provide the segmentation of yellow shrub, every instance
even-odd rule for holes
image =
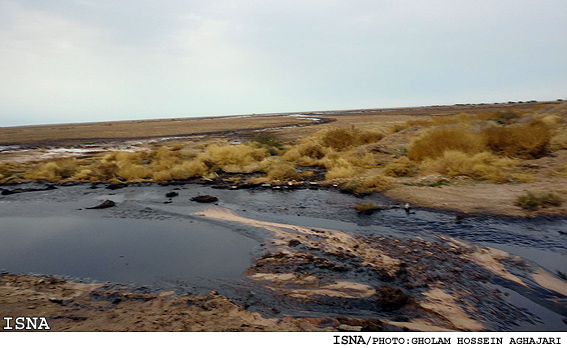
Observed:
[[[163,170],[155,172],[152,174],[152,178],[154,181],[163,182],[169,181],[173,179],[172,174],[170,170]]]
[[[40,163],[36,165],[30,170],[25,173],[24,177],[31,180],[54,181],[58,181],[64,179],[68,179],[72,177],[77,172],[78,166],[78,162],[74,159],[62,159],[44,163]]]
[[[293,180],[298,178],[298,176],[295,165],[289,162],[279,160],[274,162],[267,170],[267,175],[270,180],[278,180],[280,181]]]
[[[438,126],[443,126],[461,124],[469,124],[473,121],[470,115],[465,113],[462,113],[458,115],[448,116],[430,116],[414,118],[407,121],[403,124],[393,126],[389,133],[393,133],[415,126],[419,126],[427,128]]]
[[[507,168],[512,168],[518,162],[507,158],[500,158],[492,154],[487,152],[471,155],[459,151],[449,150],[444,153],[443,156],[433,160],[424,161],[422,164],[422,172],[437,173],[452,176],[468,176],[475,179],[482,180],[486,180],[497,183],[505,182],[511,178],[505,170]]]
[[[311,139],[318,142],[323,146],[338,151],[342,151],[347,149],[353,147],[370,143],[377,142],[383,138],[384,134],[380,132],[369,130],[362,131],[353,127],[349,129],[345,128],[333,127],[315,133]]]
[[[33,180],[52,181],[56,181],[61,179],[59,173],[61,169],[55,162],[48,162],[46,163],[42,163],[37,165],[30,171],[26,173],[25,178]]]
[[[341,156],[353,165],[363,168],[369,169],[372,168],[376,168],[380,164],[378,159],[375,153],[369,152],[364,149],[360,148],[356,148],[342,154]]]
[[[541,118],[541,122],[550,127],[555,127],[559,125],[563,121],[561,117],[556,115],[546,115],[548,116],[544,116]]]
[[[408,149],[408,157],[412,160],[417,161],[421,161],[427,158],[436,158],[443,155],[447,151],[454,150],[470,154],[481,152],[485,147],[485,141],[482,136],[469,129],[462,127],[442,127],[444,128],[433,129],[426,132],[426,133],[412,141]]]
[[[93,179],[100,180],[110,180],[114,178],[117,174],[118,166],[115,162],[110,160],[110,157],[106,157],[101,160],[94,163],[90,166],[91,172]]]
[[[389,163],[383,168],[382,173],[389,176],[396,177],[412,176],[417,174],[419,170],[418,165],[407,157],[406,156],[395,159]]]
[[[204,176],[207,172],[208,168],[201,160],[193,160],[179,164],[175,166],[171,169],[171,175],[172,179],[181,180]]]
[[[326,180],[330,180],[340,178],[351,178],[357,175],[358,171],[353,167],[351,166],[347,166],[349,167],[334,167],[327,171],[325,176]]]
[[[567,128],[561,128],[555,132],[552,138],[550,139],[549,146],[550,151],[556,151],[560,150],[567,149]]]
[[[22,178],[22,174],[27,170],[27,166],[16,162],[0,162],[0,182],[5,183],[14,181],[18,181]]]
[[[259,162],[270,155],[266,149],[262,148],[258,148],[243,144],[230,146],[232,145],[221,146],[214,144],[206,148],[205,154],[201,157],[204,163],[208,165],[209,167],[216,166],[224,170],[226,166],[231,166],[227,168],[233,172],[234,172],[235,168],[242,168],[255,162]]]
[[[93,170],[88,168],[80,168],[78,172],[73,176],[73,179],[79,181],[95,181],[98,179],[93,174]]]
[[[521,124],[504,127],[493,127],[483,130],[486,139],[488,148],[495,153],[503,156],[525,158],[525,159],[538,158],[545,154],[549,143],[551,139],[551,130],[547,125],[541,122],[531,122],[528,124]]]
[[[340,151],[346,149],[355,145],[355,138],[351,131],[347,129],[343,128],[329,128],[323,135],[322,140],[322,144],[335,150]]]
[[[151,177],[151,171],[147,168],[139,164],[121,163],[117,172],[117,175],[129,181],[136,180],[145,179],[143,178]]]
[[[300,155],[309,157],[313,159],[320,159],[324,157],[327,151],[322,145],[316,142],[311,139],[307,139],[299,144],[296,148]]]
[[[371,188],[376,191],[381,191],[388,188],[392,186],[392,180],[389,178],[381,174],[378,174],[374,175],[364,179],[362,183],[362,186],[367,188]]]

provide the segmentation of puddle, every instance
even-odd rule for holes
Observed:
[[[56,215],[53,211],[35,215],[28,212],[22,216],[0,216],[0,267],[11,272],[47,274],[88,278],[95,280],[142,285],[151,285],[163,278],[190,280],[198,283],[200,278],[215,279],[238,279],[251,262],[251,253],[259,243],[219,226],[212,227],[206,223],[186,219],[181,221],[171,220],[146,221],[123,218],[98,218],[96,213]],[[36,204],[21,204],[17,209],[38,208]]]

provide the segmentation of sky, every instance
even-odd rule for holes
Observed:
[[[515,101],[567,99],[567,0],[490,0],[437,0],[425,1],[385,0],[159,0],[0,0],[0,126],[265,113]]]

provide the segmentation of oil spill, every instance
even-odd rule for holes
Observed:
[[[213,288],[244,307],[271,316],[291,315],[304,316],[348,316],[389,320],[409,320],[420,317],[445,327],[448,316],[426,314],[420,304],[433,301],[424,294],[446,294],[462,306],[465,315],[481,323],[489,330],[562,330],[566,297],[543,289],[530,278],[530,273],[541,266],[553,274],[567,273],[567,237],[557,232],[567,230],[566,219],[540,220],[517,220],[482,218],[457,219],[454,215],[416,209],[410,214],[378,194],[361,199],[330,190],[275,191],[262,189],[242,190],[216,190],[202,185],[184,185],[176,188],[179,194],[164,204],[164,195],[172,190],[172,186],[147,185],[131,186],[112,191],[102,187],[91,189],[87,185],[61,187],[54,191],[30,192],[0,197],[0,267],[11,272],[53,274],[120,283],[131,283],[162,289],[201,294]],[[491,270],[472,261],[486,246],[506,251],[512,255],[497,260],[510,279],[516,278],[528,286],[514,285]],[[388,208],[369,216],[355,214],[353,207],[359,202],[371,202]],[[409,297],[402,307],[391,309],[392,300],[383,294],[388,285]],[[211,194],[220,200],[205,206],[191,201],[191,197]],[[84,210],[108,199],[116,202],[116,206],[103,210]],[[222,209],[220,216],[233,216],[225,219],[203,216],[202,210]],[[462,241],[464,246],[455,245],[450,238]]]

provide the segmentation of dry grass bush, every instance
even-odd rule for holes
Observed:
[[[24,178],[29,180],[50,181],[58,181],[72,178],[77,173],[79,166],[78,160],[71,158],[63,159],[37,164],[24,173]]]
[[[354,209],[357,214],[368,215],[372,214],[373,212],[382,210],[381,206],[377,206],[372,203],[358,203],[355,207]]]
[[[333,167],[326,172],[325,176],[326,180],[330,180],[342,178],[350,178],[354,177],[361,172],[354,167],[349,164],[350,165],[344,166],[339,166]]]
[[[320,160],[330,151],[312,138],[307,138],[299,143],[299,144],[292,147],[289,147],[281,157],[284,161],[291,161],[303,166],[316,166],[321,164]]]
[[[299,178],[296,168],[294,164],[290,162],[279,160],[273,161],[266,171],[267,176],[269,180],[276,181],[283,181],[294,180]]]
[[[458,115],[448,116],[437,116],[421,117],[413,119],[407,121],[403,124],[395,125],[390,129],[390,133],[395,133],[400,131],[414,126],[418,126],[426,128],[441,126],[454,125],[462,124],[465,125],[469,125],[475,119],[466,113],[462,113]]]
[[[552,137],[549,142],[549,150],[552,152],[560,150],[567,149],[567,127],[566,127],[558,129],[554,132]]]
[[[363,187],[372,189],[375,191],[381,191],[391,187],[393,183],[391,179],[381,174],[376,174],[366,178],[362,181],[362,185]]]
[[[8,183],[16,181],[20,181],[23,177],[23,173],[28,169],[28,166],[20,163],[8,161],[9,162],[0,162],[0,183]]]
[[[477,113],[475,116],[476,119],[483,121],[492,121],[498,124],[510,124],[515,122],[519,120],[526,112],[522,110],[507,110],[505,111],[488,111]]]
[[[535,120],[539,120],[546,125],[552,128],[556,128],[557,127],[562,123],[563,123],[563,119],[559,116],[555,115],[536,115],[538,116],[534,117]]]
[[[479,153],[483,151],[485,147],[485,141],[483,136],[468,128],[462,127],[443,127],[429,130],[421,136],[413,140],[408,149],[408,158],[414,161],[421,161],[427,158],[436,158],[442,156],[447,151],[454,150],[469,154]]]
[[[78,168],[77,173],[73,176],[73,180],[82,181],[109,181],[115,179],[119,170],[119,167],[117,163],[117,159],[118,153],[108,153],[106,154],[102,154],[99,158],[91,159],[89,163]]]
[[[137,181],[151,177],[151,171],[143,165],[137,164],[125,163],[120,165],[117,171],[117,175],[123,178],[128,181]]]
[[[419,171],[419,165],[405,156],[395,159],[389,163],[383,168],[382,173],[385,175],[395,177],[404,177],[417,175]]]
[[[508,158],[501,158],[488,152],[484,152],[472,155],[460,151],[452,150],[447,150],[441,158],[425,160],[421,165],[421,171],[424,173],[437,173],[453,177],[458,176],[466,176],[480,180],[485,180],[496,183],[502,183],[513,179],[517,180],[520,176],[511,177],[507,169],[512,168],[519,162]]]
[[[353,127],[350,129],[344,128],[332,127],[316,133],[313,138],[318,138],[321,145],[337,151],[342,151],[357,146],[377,142],[384,137],[384,133],[368,130],[362,131]]]
[[[526,159],[539,158],[547,153],[549,144],[551,139],[552,132],[549,126],[539,121],[534,121],[529,123],[513,125],[506,127],[491,127],[486,129],[482,132],[486,140],[487,147],[493,152],[502,156],[515,157]]]
[[[518,197],[515,202],[515,205],[520,207],[523,209],[531,211],[536,211],[542,208],[554,206],[555,207],[561,206],[563,202],[562,198],[558,195],[554,193],[541,193],[537,194],[528,191],[523,195]]]
[[[344,183],[340,188],[341,191],[347,193],[352,193],[356,195],[363,195],[368,194],[373,192],[382,191],[392,187],[393,183],[392,179],[389,178],[381,174],[375,174],[369,176],[352,178]]]
[[[367,169],[375,168],[379,166],[381,162],[376,154],[372,152],[370,152],[363,148],[355,148],[341,154],[341,157],[347,160],[351,165]]]
[[[270,155],[268,151],[264,148],[258,148],[244,144],[236,145],[221,145],[213,144],[206,149],[204,154],[200,158],[209,168],[217,167],[224,171],[232,173],[243,172],[249,172],[256,170],[250,166],[261,161]]]

